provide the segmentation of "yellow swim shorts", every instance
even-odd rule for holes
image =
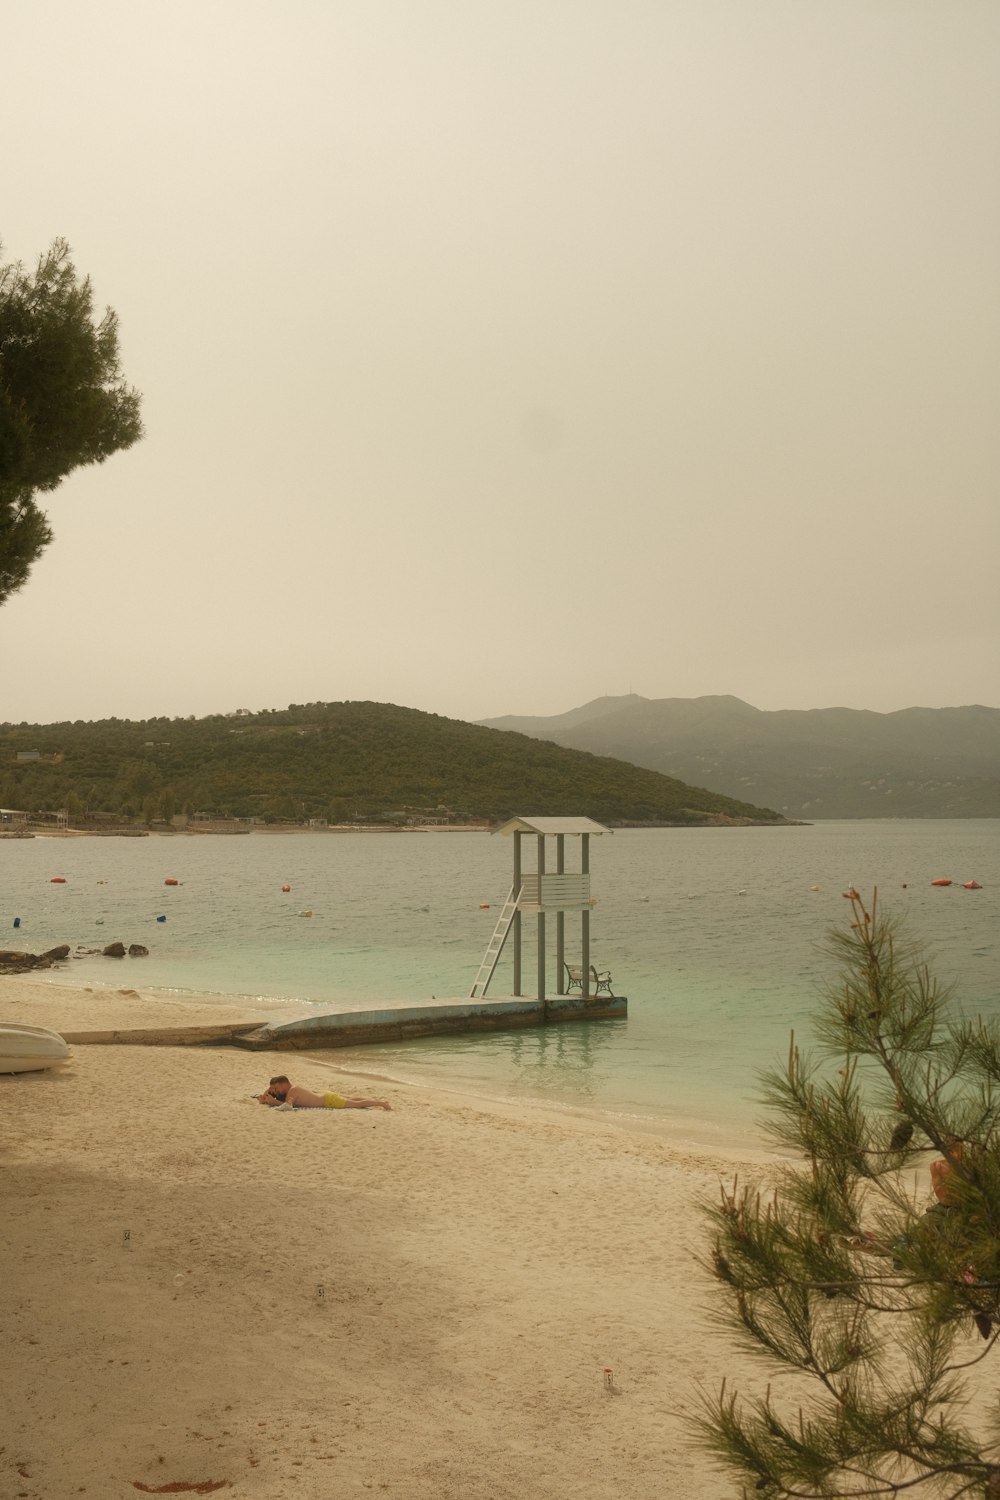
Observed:
[[[333,1109],[346,1107],[346,1099],[334,1092],[326,1092],[323,1097],[323,1103],[324,1107]]]

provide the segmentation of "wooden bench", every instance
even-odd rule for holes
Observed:
[[[591,965],[589,970],[590,980],[590,993],[599,994],[603,989],[609,996],[613,996],[612,985],[612,976],[610,971],[599,972],[595,966]],[[572,965],[565,962],[564,967],[566,971],[566,993],[575,988],[583,990],[583,983],[584,971],[582,965]]]

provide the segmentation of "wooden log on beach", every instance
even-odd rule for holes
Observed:
[[[101,1030],[72,1032],[66,1031],[60,1032],[66,1042],[73,1045],[129,1045],[164,1046],[229,1045],[240,1036],[260,1029],[260,1021],[236,1024]]]

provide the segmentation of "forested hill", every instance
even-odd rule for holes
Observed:
[[[97,812],[152,823],[183,813],[300,822],[313,817],[338,822],[397,822],[435,812],[451,821],[500,820],[517,814],[588,815],[600,821],[693,824],[729,822],[783,823],[781,815],[624,762],[391,704],[345,702],[292,705],[287,710],[181,719],[79,721],[47,725],[0,725],[0,807],[33,811],[67,809],[74,824]]]

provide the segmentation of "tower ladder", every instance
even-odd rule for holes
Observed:
[[[512,885],[509,892],[469,994],[470,999],[483,999],[495,971],[521,898],[523,887],[518,890],[516,896]]]

